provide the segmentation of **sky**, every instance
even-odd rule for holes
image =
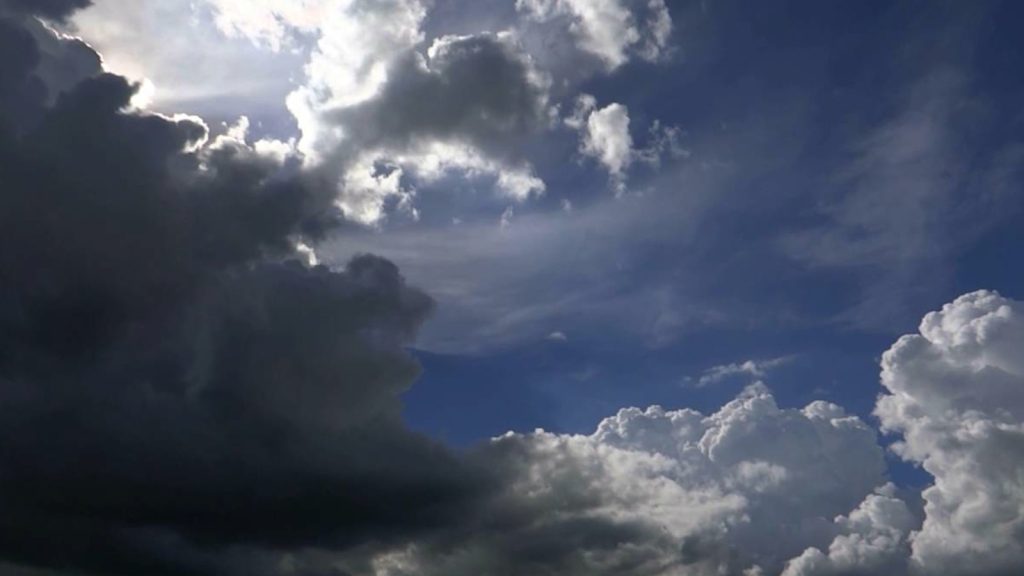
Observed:
[[[1024,79],[1023,5],[1014,1],[451,0],[0,0],[0,573],[26,576],[1007,576],[1024,573]]]

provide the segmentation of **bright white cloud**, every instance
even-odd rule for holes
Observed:
[[[882,356],[882,381],[888,392],[879,399],[876,412],[885,430],[903,435],[894,450],[934,475],[934,485],[924,490],[923,520],[885,479],[885,468],[873,429],[834,404],[817,401],[800,410],[779,408],[765,386],[756,383],[715,413],[706,416],[693,410],[626,409],[603,421],[592,435],[563,435],[540,431],[529,434],[507,433],[473,456],[489,469],[501,470],[508,483],[502,496],[485,511],[486,521],[469,519],[456,536],[445,534],[379,556],[378,576],[417,573],[425,576],[491,573],[503,575],[528,572],[531,565],[516,554],[544,542],[550,533],[578,535],[568,547],[545,549],[545,568],[562,574],[615,575],[742,574],[746,576],[836,576],[858,574],[924,575],[1013,574],[1024,564],[1021,535],[1024,525],[1024,357],[1024,304],[984,291],[966,295],[923,318],[919,334],[903,337]],[[747,374],[757,368],[740,364],[737,369]]]
[[[404,172],[401,166],[375,162],[373,155],[364,155],[350,166],[342,176],[340,187],[344,192],[338,199],[337,204],[347,218],[370,227],[381,222],[385,216],[385,207],[387,203],[394,202],[398,208],[415,217],[416,213],[412,205],[416,190],[407,186],[403,186],[402,179]]]
[[[339,8],[339,2],[330,0],[206,0],[212,7],[215,13],[215,22],[222,31],[230,36],[245,37],[255,42],[263,44],[276,51],[287,45],[293,32],[311,33],[318,29],[330,11]]]
[[[599,160],[614,178],[621,178],[633,160],[633,141],[629,131],[630,121],[627,107],[617,103],[612,103],[605,107],[593,111],[588,117],[581,147],[582,152]]]
[[[694,410],[626,409],[603,421],[591,436],[563,435],[540,431],[530,434],[508,434],[495,440],[477,456],[489,469],[505,470],[509,480],[505,492],[487,513],[488,520],[477,526],[463,526],[465,539],[455,544],[443,536],[437,543],[422,542],[385,556],[378,576],[414,573],[423,575],[512,574],[529,572],[529,560],[515,554],[544,539],[544,534],[576,534],[577,545],[565,550],[550,550],[545,567],[552,573],[612,575],[727,574],[749,569],[781,570],[786,559],[801,552],[811,541],[826,545],[835,532],[831,518],[851,508],[884,481],[882,453],[871,428],[834,405],[818,402],[803,409],[780,409],[765,386],[755,385],[708,417]]]
[[[435,36],[428,47],[424,27],[431,4],[420,0],[200,0],[171,0],[154,7],[118,0],[99,0],[94,7],[77,14],[75,22],[108,56],[108,65],[117,72],[148,82],[137,104],[162,111],[192,110],[219,123],[244,113],[253,118],[253,128],[285,138],[292,122],[279,115],[290,112],[299,131],[295,145],[307,167],[325,171],[315,181],[338,184],[339,205],[356,221],[374,225],[384,222],[393,206],[413,213],[418,177],[439,173],[484,177],[497,193],[518,202],[545,193],[546,185],[527,160],[530,137],[557,126],[557,115],[548,95],[556,79],[565,91],[579,78],[551,78],[579,67],[576,56],[559,52],[554,63],[533,32],[543,26],[575,40],[583,51],[595,55],[611,69],[634,57],[656,59],[664,54],[673,23],[663,0],[582,2],[524,0],[501,32]],[[629,115],[624,106],[614,104],[595,111],[585,120],[587,136],[583,149],[608,169],[616,189],[624,189],[625,173],[634,162],[657,163],[664,148],[677,139],[677,129],[652,128],[651,148],[635,149],[629,131]],[[405,181],[402,187],[367,174],[366,166],[383,162],[400,167]],[[163,34],[168,22],[177,36]]]
[[[592,95],[584,94],[578,97],[573,113],[564,120],[566,125],[580,132],[580,153],[596,160],[605,168],[617,193],[625,193],[628,170],[636,160],[657,167],[663,155],[668,154],[674,157],[686,156],[687,152],[681,147],[679,140],[681,132],[678,127],[671,126],[665,127],[655,120],[649,131],[649,145],[644,148],[636,148],[630,129],[630,118],[628,108],[616,102],[599,109],[596,99]]]
[[[664,0],[649,0],[642,2],[623,0],[516,0],[517,9],[536,21],[565,23],[580,49],[599,58],[610,71],[626,63],[632,54],[648,60],[656,60],[665,53],[672,28],[672,20]]]
[[[626,171],[633,161],[634,155],[633,141],[630,131],[630,120],[627,107],[614,102],[603,108],[598,108],[595,97],[584,93],[577,100],[576,107],[572,115],[565,120],[566,125],[580,132],[580,153],[597,160],[607,171],[617,194],[625,191]]]
[[[313,167],[338,174],[339,204],[358,222],[376,225],[386,217],[386,206],[397,198],[399,207],[409,208],[415,196],[393,179],[367,178],[368,166],[385,163],[400,167],[403,177],[426,185],[454,172],[469,178],[492,177],[492,186],[499,194],[520,202],[545,191],[545,185],[526,160],[513,158],[513,142],[546,123],[546,79],[532,67],[531,60],[516,47],[514,36],[506,33],[440,37],[424,51],[419,45],[424,39],[421,27],[427,9],[415,0],[390,0],[386,4],[338,3],[321,29],[321,37],[307,68],[308,82],[290,96],[288,102],[303,134],[298,146]]]
[[[166,113],[187,112],[201,115],[212,121],[231,120],[244,113],[256,119],[270,119],[288,115],[283,101],[294,87],[293,80],[300,79],[304,56],[290,51],[272,53],[244,38],[226,38],[211,16],[207,0],[166,0],[159,2],[140,2],[133,0],[95,0],[91,6],[74,14],[68,27],[102,54],[105,69],[137,81],[148,80],[152,89],[147,107]]]
[[[926,516],[922,529],[913,536],[913,564],[922,574],[1010,573],[1024,564],[1024,445],[1024,305],[993,292],[982,291],[964,295],[923,319],[919,334],[904,336],[882,356],[882,383],[890,393],[879,399],[876,412],[885,430],[903,435],[895,450],[908,461],[920,463],[935,479],[934,484],[923,492]]]
[[[319,39],[306,66],[307,82],[288,97],[288,105],[299,124],[302,151],[310,158],[316,159],[335,149],[346,134],[343,128],[323,121],[322,111],[353,106],[374,97],[387,80],[394,60],[401,54],[409,52],[424,39],[420,26],[426,15],[426,8],[416,0],[388,0],[370,5],[353,0],[337,0],[326,10],[319,24]]]
[[[882,357],[882,383],[889,392],[879,398],[875,411],[885,431],[902,435],[892,448],[906,460],[920,464],[935,480],[923,493],[925,516],[922,523],[911,514],[890,488],[868,497],[849,517],[836,518],[840,533],[825,552],[812,548],[790,562],[783,576],[829,576],[841,574],[905,574],[943,576],[1016,573],[1024,563],[1024,483],[1024,339],[1024,305],[986,290],[967,294],[924,317],[918,334],[903,336]]]

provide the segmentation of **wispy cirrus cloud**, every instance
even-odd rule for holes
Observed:
[[[688,379],[694,387],[701,388],[709,386],[737,377],[744,377],[754,380],[763,379],[774,369],[794,361],[795,356],[784,356],[765,360],[748,360],[741,362],[713,366],[705,370],[696,380]]]

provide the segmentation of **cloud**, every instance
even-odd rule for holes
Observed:
[[[58,20],[62,20],[76,10],[90,5],[92,0],[0,0],[0,16],[4,10],[8,10],[16,14],[31,15]]]
[[[584,68],[575,54],[557,54],[537,41],[537,26],[551,24],[555,38],[566,38],[564,23],[591,48],[607,45],[620,28],[633,38],[619,50],[623,56],[659,59],[666,49],[672,20],[661,0],[591,7],[588,3],[551,7],[562,16],[537,20],[527,8],[497,21],[493,33],[474,30],[455,36],[442,27],[427,34],[428,5],[418,0],[390,0],[370,3],[359,0],[291,0],[284,2],[214,0],[192,3],[174,0],[161,7],[159,15],[122,0],[105,0],[74,18],[76,23],[108,56],[107,67],[152,86],[154,108],[166,112],[186,105],[207,117],[231,121],[225,114],[231,107],[251,117],[260,131],[285,139],[298,126],[298,147],[307,163],[321,167],[320,185],[334,187],[349,220],[378,227],[391,216],[415,217],[423,197],[415,192],[438,183],[437,175],[466,177],[472,184],[518,202],[542,195],[547,188],[531,162],[536,137],[553,127],[552,85],[559,80],[559,95],[571,94]],[[401,186],[367,184],[367,166],[390,164],[401,169]],[[169,24],[189,37],[158,39]],[[292,118],[283,118],[278,108],[284,99]],[[204,65],[190,71],[200,54]],[[294,74],[305,59],[303,76]],[[651,159],[637,151],[637,159]]]
[[[581,50],[598,58],[609,71],[624,65],[634,55],[647,60],[656,60],[666,54],[673,21],[663,0],[628,1],[612,0],[517,0],[516,7],[529,18],[542,23],[553,23],[570,33]]]
[[[416,49],[423,36],[420,27],[426,11],[417,2],[404,2],[400,7],[350,8],[336,29],[325,27],[307,68],[309,82],[290,96],[289,103],[303,133],[298,148],[325,172],[324,179],[338,179],[341,202],[352,204],[348,197],[357,197],[364,208],[349,213],[368,225],[382,220],[387,203],[402,194],[395,189],[346,186],[348,169],[366,172],[365,166],[388,162],[401,168],[410,181],[432,182],[452,171],[471,176],[493,176],[493,186],[502,194],[518,201],[543,192],[545,187],[520,152],[524,140],[547,126],[547,81],[518,48],[512,33],[445,36],[435,39],[424,53]],[[365,47],[352,53],[351,45]]]
[[[902,435],[894,449],[906,460],[920,464],[936,481],[923,492],[926,517],[920,531],[913,536],[911,559],[915,568],[926,574],[1012,573],[1024,565],[1024,541],[1019,537],[1024,529],[1024,488],[1019,481],[1024,473],[1024,320],[1024,305],[993,292],[981,291],[962,296],[922,319],[919,334],[904,336],[882,356],[882,382],[889,393],[879,399],[876,411],[884,430]]]
[[[696,387],[700,388],[717,383],[735,376],[744,375],[754,378],[764,378],[769,371],[791,361],[791,357],[781,357],[762,361],[754,360],[748,360],[741,363],[734,363],[714,366],[705,370],[696,383]]]
[[[620,104],[614,103],[602,108],[593,110],[587,118],[585,128],[582,132],[581,153],[596,158],[607,170],[614,180],[621,182],[624,177],[624,171],[628,169],[633,160],[633,141],[629,130],[630,120],[627,108]]]
[[[871,329],[916,321],[913,302],[937,298],[933,288],[944,283],[957,255],[986,231],[1020,209],[1009,198],[1013,195],[1011,183],[1022,152],[1018,142],[1004,140],[989,108],[997,105],[991,95],[976,90],[969,67],[929,65],[897,90],[890,114],[847,145],[840,153],[840,166],[826,181],[815,202],[820,221],[782,235],[782,247],[789,255],[808,265],[856,272],[864,276],[858,305],[845,312],[840,319],[857,327]],[[951,45],[929,46],[945,33],[930,35],[927,51],[939,50]],[[964,149],[979,150],[983,160],[974,160]],[[971,20],[962,15],[951,17],[956,20]]]
[[[274,51],[278,51],[289,45],[294,33],[313,33],[338,5],[352,4],[335,2],[328,0],[300,0],[296,1],[264,0],[207,0],[215,12],[215,21],[220,30],[229,35],[242,37],[265,45]]]
[[[636,160],[657,166],[665,152],[677,157],[687,154],[679,144],[680,130],[676,127],[662,127],[659,122],[653,123],[649,131],[650,143],[647,148],[636,149],[630,130],[630,118],[628,108],[622,104],[614,103],[598,109],[596,100],[592,95],[584,94],[579,96],[573,114],[565,120],[566,125],[580,132],[580,154],[596,160],[605,168],[617,193],[625,193],[627,172]]]
[[[790,563],[784,576],[882,573],[949,576],[1014,574],[1024,565],[1024,546],[1020,537],[1024,524],[1024,490],[1020,482],[1024,449],[1024,366],[1020,352],[1024,347],[1024,305],[986,290],[967,294],[924,317],[918,334],[903,336],[882,356],[882,383],[888,392],[879,397],[875,410],[884,431],[900,435],[892,449],[907,461],[920,465],[935,481],[921,493],[924,503],[923,523],[909,514],[907,506],[889,489],[867,498],[853,513],[836,521],[841,531],[824,554],[820,549],[809,549]]]
[[[305,38],[295,40],[296,49],[272,52],[244,38],[227,37],[220,31],[206,1],[168,0],[157,3],[147,3],[130,0],[99,0],[88,7],[73,14],[60,29],[82,37],[103,56],[105,70],[139,82],[147,80],[152,89],[148,109],[170,114],[184,110],[204,117],[213,125],[233,121],[243,113],[252,119],[255,130],[281,138],[291,137],[296,129],[285,105],[285,99],[301,79],[301,68],[306,59]]]
[[[883,358],[884,387],[876,412],[885,430],[901,436],[895,452],[934,475],[921,521],[889,485],[874,429],[834,404],[819,401],[800,409],[779,407],[768,389],[756,383],[716,412],[628,408],[603,421],[592,434],[512,433],[457,453],[405,428],[400,401],[420,370],[408,351],[434,307],[431,296],[407,284],[394,263],[364,254],[329,267],[318,265],[318,242],[345,217],[370,224],[402,209],[415,216],[418,184],[438,181],[450,170],[489,180],[515,202],[545,190],[518,145],[550,124],[545,81],[513,33],[440,36],[424,51],[423,5],[395,0],[385,4],[346,3],[325,17],[306,87],[295,110],[307,131],[298,143],[251,135],[254,124],[244,117],[215,134],[199,117],[138,110],[139,85],[104,71],[91,47],[32,17],[66,18],[76,3],[4,4],[0,49],[0,417],[0,570],[27,573],[282,575],[637,574],[826,574],[909,570],[916,574],[1016,573],[1024,562],[1021,540],[1024,313],[1021,304],[986,291],[965,296],[924,319],[919,334],[900,339]],[[594,100],[579,126],[611,173],[652,159],[631,140],[628,110],[617,103],[598,109]],[[284,51],[292,27],[304,32],[308,15],[240,3],[225,30]],[[614,4],[549,3],[550,10],[574,21],[573,36],[597,52],[621,21]],[[527,211],[508,206],[505,229],[447,246],[442,257],[463,261],[497,244],[538,232]],[[556,285],[531,309],[498,310],[504,325],[530,326],[531,339],[580,291]],[[661,239],[623,202],[596,212],[548,215],[590,231],[628,219],[654,245]],[[557,225],[515,249],[534,255],[556,248],[581,253]],[[586,245],[597,271],[612,265],[626,278],[614,236]],[[709,377],[764,373],[773,361],[711,368]],[[685,210],[681,199],[664,218],[675,231]],[[440,273],[458,297],[463,275]],[[496,272],[494,292],[519,290]],[[586,289],[605,296],[618,288],[593,282]],[[577,270],[551,267],[580,287]],[[484,294],[471,304],[496,309]]]
[[[816,576],[858,574],[906,574],[908,569],[909,532],[920,523],[903,500],[897,497],[895,488],[891,483],[868,496],[850,515],[837,517],[835,523],[840,531],[824,553],[816,548],[811,548],[787,564],[781,576]]]
[[[435,36],[424,51],[427,6],[417,0],[392,0],[378,5],[346,0],[239,3],[229,0],[210,0],[219,27],[231,36],[242,36],[278,51],[297,35],[316,39],[306,70],[307,80],[287,100],[302,133],[298,146],[305,156],[325,169],[324,181],[338,185],[340,202],[350,219],[377,226],[397,207],[416,207],[415,189],[436,182],[438,173],[464,175],[518,202],[545,192],[546,184],[535,174],[525,152],[529,139],[548,129],[552,113],[548,104],[552,73],[559,74],[561,64],[548,62],[549,51],[535,43],[532,26],[564,19],[583,48],[618,66],[630,55],[656,60],[665,52],[672,24],[667,8],[660,0],[625,5],[615,1],[596,4],[570,2],[520,4],[525,20],[508,22],[503,32]],[[634,158],[656,163],[662,149],[633,150],[627,132],[624,150],[617,131],[623,114],[614,108],[594,113],[592,147],[585,149],[608,166],[616,182]],[[403,186],[348,186],[351,182],[365,180],[366,166],[389,163],[402,169]],[[651,140],[675,141],[675,128],[654,133]],[[555,66],[543,73],[538,61]]]
[[[306,547],[338,549],[392,540],[436,524],[451,524],[461,508],[485,491],[490,481],[446,449],[404,428],[399,398],[419,372],[406,348],[433,307],[432,299],[405,283],[394,264],[373,256],[358,257],[336,270],[306,264],[296,246],[311,245],[340,220],[332,196],[310,182],[287,143],[249,139],[245,119],[212,140],[203,121],[189,116],[168,117],[131,108],[136,87],[121,77],[97,71],[50,99],[47,84],[39,79],[40,45],[18,20],[3,21],[21,48],[2,55],[9,72],[0,76],[0,278],[0,506],[0,556],[19,565],[108,574],[278,574],[279,550]],[[50,47],[81,50],[82,44],[63,40]],[[19,99],[29,85],[36,99]]]
[[[965,295],[923,320],[920,335],[902,337],[882,358],[883,382],[889,393],[880,397],[876,411],[886,431],[902,434],[895,451],[935,476],[935,484],[924,491],[924,519],[885,481],[881,452],[870,427],[828,402],[814,402],[801,410],[779,409],[764,385],[756,384],[708,417],[692,410],[626,409],[602,422],[593,434],[585,436],[548,433],[506,434],[470,455],[505,478],[503,491],[461,523],[395,548],[375,551],[371,563],[379,575],[488,573],[615,574],[725,574],[807,576],[878,574],[1013,574],[1022,564],[1019,531],[1021,421],[1024,413],[1019,380],[1024,374],[1019,352],[1024,342],[1022,305],[987,291]]]
[[[883,481],[883,458],[871,429],[836,406],[819,402],[800,410],[778,408],[766,387],[754,386],[708,417],[692,410],[626,409],[603,421],[591,436],[563,435],[540,431],[530,434],[509,433],[480,448],[471,456],[506,479],[504,490],[481,509],[450,529],[378,555],[373,563],[379,575],[539,574],[703,574],[736,573],[755,564],[779,570],[789,551],[800,551],[805,541],[828,539],[831,517],[852,506]]]

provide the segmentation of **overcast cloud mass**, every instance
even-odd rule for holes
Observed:
[[[1016,3],[591,0],[0,0],[0,575],[27,576],[1008,576],[1024,573],[1024,278],[1021,272],[1024,144],[1022,10]]]

